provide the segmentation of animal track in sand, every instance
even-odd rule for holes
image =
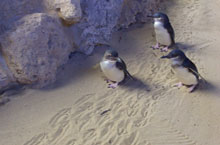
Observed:
[[[177,129],[174,128],[169,125],[162,123],[161,124],[166,126],[161,126],[154,130],[154,131],[157,130],[159,131],[155,132],[149,136],[148,135],[148,139],[146,139],[146,141],[154,145],[197,145],[198,143],[190,138],[190,137],[186,135],[182,132]]]
[[[64,139],[70,130],[68,129],[71,128],[70,123],[70,121],[64,121],[66,122],[62,122],[59,126],[60,127],[54,128],[53,127],[54,131],[53,133],[53,130],[51,134],[48,134],[48,143],[52,144],[56,144],[60,140]]]
[[[136,132],[132,132],[129,136],[128,134],[128,137],[127,137],[120,142],[120,145],[135,145],[139,143],[139,132],[135,131]]]
[[[87,94],[81,97],[79,98],[81,99],[79,99],[73,104],[77,105],[81,105],[82,103],[86,103],[84,102],[88,100],[92,98],[90,97],[92,97],[96,94],[94,93],[90,93],[92,94]]]
[[[67,142],[65,145],[75,145],[76,143],[76,139],[72,139],[68,141]]]
[[[23,145],[44,145],[45,141],[47,135],[45,133],[41,133],[41,134],[35,136],[30,140]]]
[[[49,122],[50,129],[47,134],[46,140],[34,139],[38,137],[34,137],[29,141],[37,140],[34,142],[43,142],[49,145],[56,144],[61,142],[65,140],[65,137],[68,137],[68,143],[66,139],[66,144],[75,144],[76,142],[80,144],[89,144],[89,145],[98,143],[103,144],[106,140],[116,144],[125,144],[129,142],[133,142],[132,144],[140,143],[138,140],[139,132],[136,130],[141,127],[141,128],[149,124],[152,116],[153,116],[153,108],[156,101],[151,98],[151,96],[146,96],[146,92],[142,91],[137,93],[133,89],[133,93],[129,93],[125,90],[119,90],[113,94],[108,92],[102,96],[104,96],[101,100],[101,97],[97,98],[95,94],[90,94],[83,96],[75,102],[74,108],[76,108],[74,112],[72,112],[73,108],[67,108],[61,109],[58,113],[53,116]],[[100,115],[100,113],[107,109],[111,109],[106,114]],[[76,133],[71,139],[71,133]],[[121,135],[125,137],[125,139],[121,139]],[[74,137],[74,136],[78,136],[78,138]]]
[[[67,118],[69,115],[71,111],[71,108],[65,108],[61,110],[54,116],[53,116],[49,122],[49,124],[52,128],[55,127],[66,120],[67,120]]]

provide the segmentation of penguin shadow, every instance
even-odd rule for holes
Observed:
[[[196,45],[183,43],[181,42],[177,42],[175,45],[175,47],[181,50],[186,51],[190,50],[194,50]]]
[[[199,86],[197,88],[198,91],[202,92],[211,93],[215,93],[219,94],[219,88],[218,88],[213,84],[210,82],[206,80],[207,81],[201,80],[199,80]]]
[[[149,86],[143,81],[137,77],[133,76],[133,80],[132,78],[127,78],[125,81],[120,84],[120,87],[125,88],[127,88],[133,90],[140,90],[149,92],[150,90]]]

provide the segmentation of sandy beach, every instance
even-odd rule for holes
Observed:
[[[72,58],[63,68],[62,72],[59,73],[57,82],[48,88],[38,90],[36,89],[27,89],[18,94],[11,96],[11,101],[0,107],[0,144],[3,145],[220,145],[220,76],[219,78],[220,66],[219,60],[220,54],[220,0],[170,0],[163,4],[161,10],[167,13],[173,26],[175,31],[177,44],[196,65],[201,75],[207,80],[207,84],[201,83],[200,87],[194,93],[188,93],[187,88],[183,87],[180,89],[172,87],[177,81],[171,70],[170,61],[159,58],[166,53],[151,48],[156,42],[152,23],[136,25],[126,30],[122,30],[114,34],[110,43],[112,47],[117,50],[126,63],[129,71],[136,79],[135,81],[129,80],[123,85],[115,89],[108,88],[98,65],[104,53],[105,49],[98,49],[90,56],[86,56],[82,54],[74,54]]]

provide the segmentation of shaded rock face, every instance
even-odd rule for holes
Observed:
[[[17,85],[17,83],[13,76],[12,72],[11,72],[7,66],[7,65],[3,57],[2,56],[1,52],[0,54],[0,69],[1,67],[0,72],[0,94],[2,94],[2,91],[7,89],[13,86],[13,85]],[[1,49],[1,44],[0,47]],[[1,100],[0,103],[1,105]]]
[[[36,13],[34,14],[28,15],[16,22],[13,29],[5,34],[1,42],[2,44],[2,51],[7,64],[9,68],[12,72],[15,78],[19,83],[24,84],[37,84],[40,88],[54,81],[56,77],[56,73],[59,66],[65,64],[68,59],[68,56],[71,51],[71,45],[63,32],[61,27],[57,20],[51,17],[46,14],[40,13]]]

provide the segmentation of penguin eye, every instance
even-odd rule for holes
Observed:
[[[173,58],[177,58],[177,55],[175,54],[171,54],[172,59]]]
[[[179,58],[179,56],[177,55],[175,55],[174,58]]]
[[[156,20],[161,21],[163,18],[159,16],[155,18]]]
[[[163,20],[163,18],[161,17],[159,17],[159,20]]]
[[[178,55],[173,54],[170,56],[175,57]]]

